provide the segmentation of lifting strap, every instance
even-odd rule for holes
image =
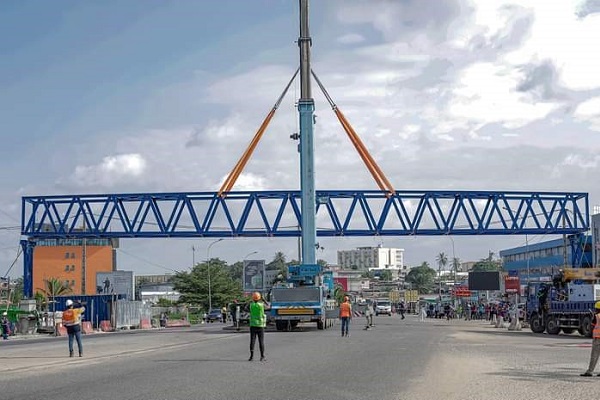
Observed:
[[[387,194],[395,195],[395,190],[385,175],[371,155],[363,143],[346,118],[333,101],[331,97],[323,85],[314,72],[311,70],[312,75],[315,79],[319,87],[323,93],[348,136],[354,146],[377,184],[382,191],[390,192]]]
[[[299,72],[299,68],[298,68],[278,99],[275,104],[266,117],[253,138],[239,160],[222,185],[218,192],[218,197],[223,197],[231,190],[248,161],[252,155],[262,136],[280,105],[295,78]]]

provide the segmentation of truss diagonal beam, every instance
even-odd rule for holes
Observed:
[[[149,193],[98,195],[28,196],[22,198],[22,234],[32,239],[55,238],[73,238],[182,237],[296,237],[301,235],[301,193],[297,191],[269,191],[265,192],[229,192],[225,198],[214,192],[180,193]],[[398,191],[393,194],[383,191],[317,191],[317,236],[343,236],[471,235],[550,234],[573,234],[589,230],[589,206],[587,193],[521,192],[492,192]]]

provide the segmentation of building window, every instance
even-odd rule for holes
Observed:
[[[65,259],[68,259],[70,255],[71,254],[67,252],[66,254],[65,252]]]
[[[75,259],[73,258],[75,258],[75,253],[71,253],[71,258]]]
[[[66,265],[64,271],[68,272],[70,270],[70,266],[68,265]]]
[[[71,285],[72,287],[75,286],[75,280],[71,280]]]
[[[70,271],[74,271],[75,269],[75,265],[71,265],[70,270]]]

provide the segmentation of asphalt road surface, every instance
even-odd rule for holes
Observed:
[[[124,399],[167,400],[216,399],[399,399],[542,399],[593,398],[600,395],[600,377],[585,378],[579,377],[589,361],[590,341],[576,335],[550,336],[495,328],[485,322],[429,320],[421,322],[414,315],[406,318],[380,316],[375,320],[376,326],[370,331],[362,330],[363,318],[354,319],[349,338],[341,338],[338,325],[320,332],[311,325],[294,332],[270,332],[266,334],[267,362],[247,362],[249,335],[225,330],[218,324],[187,329],[167,329],[84,336],[84,358],[68,358],[66,338],[14,340],[0,343],[0,399],[41,400]]]

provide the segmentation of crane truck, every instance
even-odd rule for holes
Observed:
[[[584,336],[591,337],[594,305],[596,301],[600,300],[600,285],[594,283],[600,281],[600,268],[572,268],[563,270],[549,282],[530,282],[527,287],[527,301],[526,306],[527,320],[532,331],[536,333],[541,333],[545,332],[552,335],[558,335],[561,331],[567,334],[577,331]]]
[[[271,290],[270,301],[271,306],[270,311],[270,317],[275,323],[276,329],[280,331],[293,329],[301,322],[315,322],[318,329],[325,329],[328,325],[326,307],[326,290],[325,286],[320,284],[322,273],[322,266],[316,265],[293,265],[288,267],[288,274],[287,283],[275,287]]]

